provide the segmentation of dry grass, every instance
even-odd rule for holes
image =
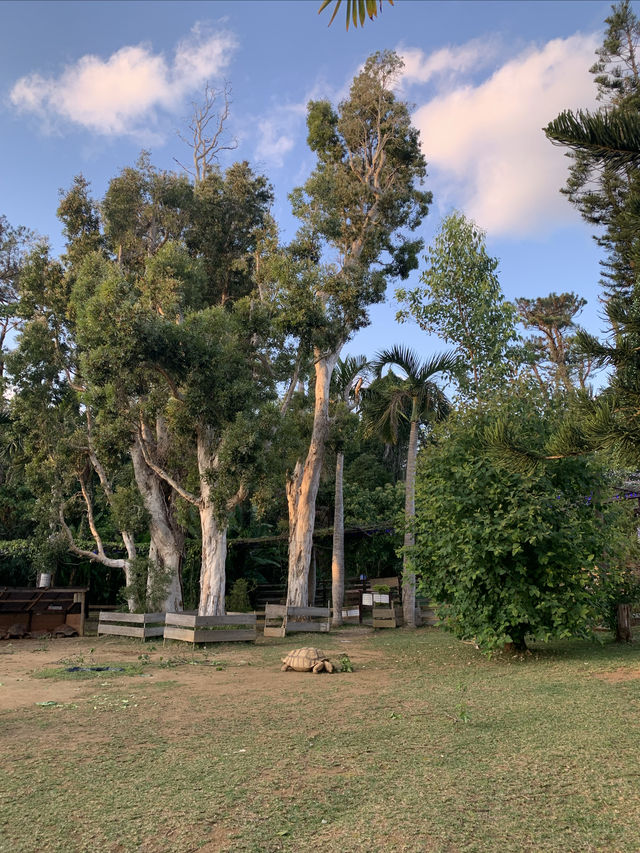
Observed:
[[[319,644],[317,635],[219,647],[192,655],[183,645],[154,646],[111,639],[60,640],[38,650],[33,640],[0,645],[1,721],[4,772],[0,778],[0,850],[15,853],[98,851],[155,853],[201,851],[487,851],[611,851],[635,849],[640,830],[640,654],[637,648],[565,642],[524,657],[488,660],[436,629],[369,633],[348,630],[322,638],[322,647],[336,660],[347,650],[356,671],[329,676],[279,672],[279,659],[290,647]],[[87,664],[108,662],[126,669],[107,678],[36,679],[37,672],[62,670],[81,659]]]

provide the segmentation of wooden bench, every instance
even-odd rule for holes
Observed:
[[[173,639],[197,644],[216,642],[255,642],[257,634],[255,613],[228,613],[224,615],[210,616],[202,616],[191,613],[167,613],[164,631],[164,639]]]
[[[115,635],[136,638],[146,640],[150,638],[164,637],[165,613],[151,613],[141,614],[106,611],[100,611],[97,631],[98,635]]]

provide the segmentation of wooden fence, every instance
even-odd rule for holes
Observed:
[[[255,613],[232,613],[216,616],[201,616],[196,614],[176,613],[167,613],[164,631],[164,638],[190,642],[194,644],[199,643],[246,641],[255,641],[257,634]]]
[[[107,611],[99,611],[98,635],[114,635],[137,638],[145,640],[150,638],[164,637],[165,613],[138,614]]]
[[[326,632],[330,631],[331,611],[330,607],[296,607],[268,604],[265,607],[265,619],[264,636],[284,637],[287,633],[302,632]]]

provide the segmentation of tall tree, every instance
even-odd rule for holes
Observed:
[[[386,441],[397,442],[401,420],[409,424],[409,438],[406,465],[405,488],[405,532],[404,537],[402,598],[405,623],[412,628],[416,626],[415,606],[416,584],[413,549],[415,542],[414,530],[416,465],[420,427],[430,427],[447,416],[450,409],[448,399],[433,379],[436,375],[450,373],[456,364],[456,354],[450,353],[435,356],[421,363],[416,352],[404,347],[398,346],[377,353],[373,365],[379,377],[386,366],[399,367],[403,375],[399,375],[391,370],[386,380],[371,388],[368,398],[367,414],[371,429],[377,431]]]
[[[24,264],[26,255],[33,241],[33,235],[27,228],[12,226],[4,215],[0,215],[0,380],[4,380],[5,366],[4,356],[8,337],[19,327],[20,321],[18,314],[19,290],[19,275]]]
[[[332,545],[332,586],[333,624],[336,628],[342,624],[342,613],[344,598],[345,566],[344,559],[344,503],[343,499],[344,449],[341,425],[340,421],[358,405],[362,385],[369,368],[366,356],[351,357],[338,361],[332,379],[331,391],[334,405],[334,442],[336,449],[336,456],[334,502],[334,519]]]
[[[576,350],[575,343],[576,324],[574,319],[586,304],[586,300],[573,293],[552,294],[532,299],[522,297],[516,300],[516,306],[521,320],[526,328],[538,331],[540,334],[526,341],[532,347],[534,356],[533,369],[541,387],[569,391],[577,387],[584,391],[593,368],[593,361]]]
[[[395,293],[402,307],[397,318],[403,321],[411,317],[426,331],[438,334],[444,341],[455,345],[459,356],[455,373],[463,398],[481,399],[498,383],[514,372],[515,342],[517,338],[514,307],[504,299],[497,274],[498,260],[490,256],[486,249],[484,232],[473,222],[460,213],[454,212],[445,219],[437,236],[427,255],[427,267],[421,276],[421,285],[410,290],[400,288]]]
[[[640,194],[640,169],[625,157],[624,168],[618,168],[610,159],[613,155],[611,133],[620,133],[629,121],[636,122],[640,101],[640,58],[638,51],[640,24],[628,0],[623,0],[612,6],[612,13],[606,20],[607,27],[603,43],[597,50],[597,60],[591,69],[602,106],[596,115],[566,113],[550,124],[548,135],[570,133],[583,123],[581,130],[589,130],[592,144],[598,141],[594,134],[598,123],[600,133],[605,132],[602,152],[606,155],[604,161],[592,147],[576,147],[569,153],[572,163],[568,180],[562,191],[587,222],[599,226],[595,238],[606,254],[602,264],[602,282],[608,293],[630,291],[637,275],[637,260],[640,249],[639,226]]]
[[[426,163],[419,146],[418,133],[411,123],[408,105],[397,98],[392,89],[403,64],[396,54],[387,51],[371,56],[351,86],[349,96],[335,110],[328,101],[311,102],[308,111],[308,143],[317,156],[317,166],[305,185],[292,193],[293,209],[304,225],[292,251],[300,257],[300,250],[307,263],[288,279],[287,301],[305,316],[296,318],[313,354],[315,372],[314,423],[306,459],[299,459],[287,482],[290,530],[289,551],[288,603],[295,605],[306,604],[316,499],[329,425],[330,381],[344,343],[354,331],[368,322],[367,306],[383,298],[388,277],[406,277],[417,265],[417,255],[423,243],[419,239],[409,240],[402,229],[414,230],[427,212],[431,195],[416,188],[426,174]],[[318,267],[322,249],[330,264]]]
[[[130,496],[131,472],[125,455],[117,451],[105,453],[94,430],[94,411],[85,393],[78,367],[79,352],[75,341],[75,323],[68,309],[68,280],[61,264],[50,258],[48,248],[43,245],[33,251],[26,262],[20,280],[20,314],[24,319],[17,346],[8,361],[15,392],[11,405],[14,419],[21,430],[26,454],[30,458],[25,473],[39,499],[42,522],[51,536],[60,530],[71,551],[96,563],[123,570],[130,610],[139,605],[133,593],[138,555],[135,541],[136,521]],[[82,517],[95,544],[92,551],[79,543],[69,521],[69,512],[78,518],[78,501],[83,509]],[[121,538],[126,557],[110,556],[104,544],[104,525]],[[108,520],[101,518],[106,509]],[[121,500],[126,491],[129,499]]]

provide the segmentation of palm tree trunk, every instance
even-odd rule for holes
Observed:
[[[413,556],[412,551],[415,544],[414,526],[415,514],[415,486],[417,451],[418,424],[417,419],[412,418],[411,422],[407,461],[405,492],[405,525],[403,561],[403,612],[405,624],[410,627],[416,628],[415,608],[416,604],[416,579],[413,564]]]
[[[344,525],[343,496],[343,478],[344,456],[343,452],[338,452],[336,459],[333,542],[332,559],[332,596],[333,612],[332,623],[335,628],[343,624],[342,613],[344,598]]]

